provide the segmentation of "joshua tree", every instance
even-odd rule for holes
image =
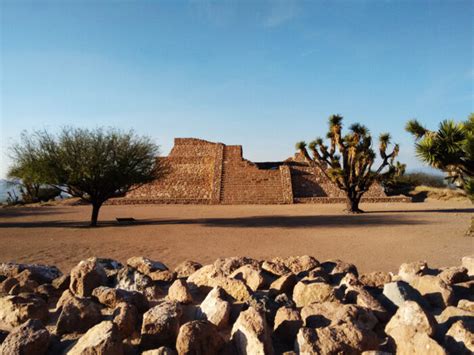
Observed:
[[[452,120],[445,120],[440,123],[437,131],[430,131],[423,126],[415,119],[409,121],[406,125],[405,129],[414,136],[416,141],[415,145],[416,153],[421,160],[433,167],[441,170],[448,174],[447,178],[451,183],[455,183],[458,187],[465,190],[473,201],[474,197],[474,114],[471,114],[467,121],[457,123]]]
[[[112,129],[97,129],[93,130],[65,128],[57,135],[52,135],[45,131],[37,131],[32,134],[23,133],[21,142],[11,148],[14,164],[10,170],[9,175],[33,183],[50,185],[92,204],[91,226],[96,226],[100,207],[110,198],[124,195],[128,191],[159,177],[161,170],[156,158],[159,149],[148,138],[138,137],[132,132],[123,132]]]
[[[395,144],[391,153],[387,154],[387,150],[391,139],[388,133],[381,134],[379,138],[379,150],[381,162],[376,170],[372,170],[375,161],[376,155],[372,147],[372,139],[368,129],[364,126],[356,123],[349,127],[350,132],[342,137],[342,123],[343,117],[339,115],[332,115],[329,119],[329,130],[327,137],[329,144],[324,144],[323,138],[317,138],[307,146],[312,153],[312,157],[308,154],[306,142],[298,142],[296,147],[304,156],[309,163],[319,167],[326,176],[340,189],[345,192],[347,199],[347,211],[351,213],[359,213],[363,212],[359,207],[359,203],[363,195],[375,181],[385,180],[397,172],[393,163],[399,151],[399,146]]]

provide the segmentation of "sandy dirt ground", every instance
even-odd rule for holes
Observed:
[[[360,215],[347,215],[342,212],[344,205],[280,205],[212,206],[176,205],[104,206],[100,213],[101,226],[97,228],[86,227],[90,214],[90,206],[72,206],[0,208],[0,262],[14,261],[19,262],[54,264],[66,272],[80,260],[93,256],[114,258],[123,262],[129,257],[138,255],[161,261],[172,267],[187,259],[208,263],[219,257],[243,255],[261,259],[277,256],[312,255],[321,261],[338,258],[356,264],[360,271],[365,272],[379,270],[396,271],[401,263],[409,261],[426,260],[431,266],[451,266],[460,264],[460,257],[474,253],[474,238],[464,237],[474,211],[474,207],[467,202],[442,202],[371,204],[362,204],[367,213]],[[119,225],[114,219],[118,217],[133,217],[138,221],[133,225]]]

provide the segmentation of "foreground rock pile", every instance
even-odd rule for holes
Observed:
[[[162,263],[141,257],[130,258],[125,265],[113,260],[93,258],[82,261],[66,275],[53,266],[0,263],[0,354],[253,354],[382,354],[469,354],[474,352],[474,257],[464,257],[460,266],[438,269],[429,268],[425,261],[403,264],[396,275],[383,272],[360,274],[355,266],[338,260],[321,262],[308,255],[260,261],[243,257],[223,258],[204,266],[192,261],[183,262],[173,272]]]

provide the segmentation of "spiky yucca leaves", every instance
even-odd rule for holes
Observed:
[[[359,203],[363,195],[376,180],[387,179],[397,172],[397,167],[393,164],[399,150],[398,145],[394,145],[393,150],[389,153],[386,153],[391,141],[389,134],[382,134],[379,139],[379,150],[382,161],[376,170],[372,170],[376,158],[376,154],[372,147],[372,138],[367,127],[357,123],[350,126],[347,134],[342,137],[342,123],[343,117],[339,115],[332,115],[329,119],[329,130],[327,134],[328,144],[321,138],[317,138],[307,146],[305,142],[300,142],[295,146],[303,155],[307,161],[320,167],[322,171],[335,185],[346,193],[347,199],[347,211],[354,213],[360,213]],[[312,157],[308,152],[309,147]]]
[[[449,181],[456,184],[467,192],[472,201],[474,197],[474,114],[471,114],[467,121],[457,123],[452,120],[445,120],[440,123],[437,131],[431,131],[422,126],[417,120],[410,120],[406,125],[405,129],[415,137],[415,147],[417,155],[420,159],[433,167],[441,170],[447,173]]]

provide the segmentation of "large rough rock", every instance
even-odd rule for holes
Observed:
[[[176,342],[176,347],[178,354],[187,355],[204,354],[217,355],[224,344],[224,340],[219,333],[217,327],[213,324],[204,320],[198,320],[186,323],[182,325],[179,331]]]
[[[446,333],[453,323],[459,320],[474,320],[474,312],[451,306],[447,306],[441,313],[434,317],[439,325],[437,330],[443,333]]]
[[[15,277],[19,274],[25,270],[28,270],[31,276],[31,278],[40,284],[47,283],[51,283],[53,280],[62,275],[61,271],[55,266],[44,265],[38,264],[27,264],[5,263],[0,263],[0,275],[7,277]]]
[[[127,265],[137,270],[141,273],[146,275],[154,281],[158,281],[169,282],[173,281],[175,277],[175,273],[170,271],[163,263],[157,261],[153,261],[147,258],[143,257],[132,257],[127,260]]]
[[[428,270],[428,267],[426,261],[415,261],[417,262],[406,263],[402,264],[399,269],[398,276],[401,280],[409,283],[415,278],[420,276],[425,275]]]
[[[255,291],[262,287],[264,283],[264,278],[261,271],[261,268],[254,266],[250,264],[246,264],[237,269],[230,274],[230,277],[243,281],[252,291]]]
[[[77,296],[82,297],[89,297],[92,295],[92,291],[97,287],[104,285],[107,285],[107,277],[104,269],[101,264],[97,260],[97,258],[90,258],[82,261],[76,266],[72,269],[70,274],[71,278],[70,283],[70,288],[71,292]]]
[[[411,280],[410,285],[419,291],[422,296],[431,304],[435,307],[443,308],[450,305],[454,304],[454,296],[452,288],[443,281],[438,277],[430,275],[424,275],[426,276],[414,277]]]
[[[193,298],[187,285],[186,281],[182,279],[176,279],[170,287],[168,291],[168,298],[172,301],[174,301],[185,304],[193,302]]]
[[[228,326],[231,309],[231,305],[228,301],[224,300],[225,294],[221,288],[217,287],[210,291],[204,300],[199,307],[197,311],[197,319],[206,319],[215,325],[220,329],[226,328]]]
[[[358,271],[355,265],[337,259],[335,260],[328,260],[321,264],[321,266],[331,278],[331,282],[335,284],[339,284],[340,280],[345,276],[350,273],[357,277],[358,277]]]
[[[320,264],[318,260],[311,256],[305,255],[301,256],[291,256],[283,259],[283,263],[293,274],[297,275],[301,273],[307,272],[319,266]]]
[[[66,290],[58,301],[56,308],[60,312],[56,324],[56,333],[60,335],[75,332],[84,332],[102,320],[101,307],[90,299],[76,297],[68,290]]]
[[[264,261],[261,268],[271,274],[278,276],[282,276],[291,273],[291,270],[284,264],[282,260],[277,260],[273,261]]]
[[[5,329],[10,329],[16,327],[30,319],[37,319],[43,321],[47,319],[48,315],[48,308],[46,302],[40,297],[33,294],[22,294],[18,295],[7,296],[0,298],[0,328]]]
[[[88,330],[69,351],[67,355],[84,355],[89,354],[112,355],[120,355],[124,353],[124,349],[121,340],[117,326],[112,321],[103,321]]]
[[[406,301],[414,301],[426,308],[428,305],[426,301],[418,291],[412,287],[407,283],[403,281],[396,281],[388,283],[383,286],[383,293],[384,297],[388,300],[392,308],[397,308],[402,305]]]
[[[339,324],[346,323],[350,324],[363,330],[372,330],[377,325],[378,321],[371,310],[358,306],[350,304],[343,304],[337,300],[332,302],[314,303],[301,308],[301,316],[305,326],[313,328],[319,328],[329,326],[335,326]]]
[[[217,277],[223,275],[218,272],[213,264],[209,264],[211,265],[206,265],[200,268],[195,272],[188,277],[187,282],[191,287],[196,289],[203,288],[212,288],[213,281],[212,280]]]
[[[290,273],[280,277],[271,283],[269,290],[270,294],[274,295],[278,295],[279,294],[284,293],[290,297],[292,295],[294,287],[298,281],[297,277],[294,274]]]
[[[360,275],[359,279],[361,283],[365,286],[373,288],[383,288],[385,284],[389,283],[392,281],[392,277],[390,273],[386,272],[376,271],[378,272],[365,273]]]
[[[143,294],[136,291],[129,291],[117,288],[112,288],[104,286],[100,286],[93,290],[92,295],[102,304],[110,308],[114,308],[120,303],[129,303],[135,306],[139,312],[143,313],[149,308],[149,304],[147,299]]]
[[[274,353],[271,340],[271,330],[269,329],[265,319],[258,311],[251,307],[247,311],[241,312],[233,326],[231,334],[231,338],[240,354],[267,355],[271,355]]]
[[[333,301],[337,300],[336,294],[334,288],[330,285],[326,283],[322,282],[310,282],[302,280],[296,284],[293,290],[293,299],[297,307],[303,307],[312,303],[318,303],[329,301]]]
[[[274,334],[277,338],[289,343],[294,341],[299,330],[302,327],[303,323],[302,319],[298,310],[288,307],[280,307],[277,311],[275,316],[274,325]]]
[[[179,278],[186,278],[198,270],[202,267],[202,264],[192,261],[188,260],[179,264],[175,269],[176,276]]]
[[[385,333],[394,339],[397,349],[397,353],[406,354],[411,354],[416,353],[420,354],[425,353],[441,354],[445,351],[431,338],[435,332],[435,321],[432,316],[424,311],[416,302],[411,301],[407,301],[400,306],[396,313],[385,327]]]
[[[469,277],[467,271],[467,269],[463,267],[450,267],[442,270],[437,276],[448,285],[452,286],[452,285],[463,282],[469,281]]]
[[[215,261],[213,265],[214,265],[215,269],[219,271],[223,276],[228,276],[234,272],[237,269],[245,265],[251,265],[258,268],[259,264],[257,260],[251,258],[245,257],[230,257],[226,258],[220,258]]]
[[[470,321],[460,320],[453,324],[450,328],[446,334],[445,339],[446,349],[452,354],[464,355],[474,354],[474,318]]]
[[[116,278],[116,287],[124,290],[131,291],[145,292],[148,288],[153,286],[153,281],[147,276],[141,273],[130,267],[124,267],[117,273]]]
[[[123,339],[131,336],[135,333],[138,321],[139,316],[136,307],[131,304],[125,303],[119,303],[114,310],[113,315],[113,322],[117,325],[120,337]]]
[[[0,354],[11,355],[41,355],[46,353],[48,348],[50,338],[50,334],[39,320],[31,319],[21,325],[13,329],[5,339],[0,347]]]
[[[336,354],[360,354],[365,351],[378,349],[379,345],[379,340],[373,331],[363,331],[347,323],[343,323],[335,326],[314,329],[305,327],[300,329],[295,344],[295,351],[299,354],[323,355]]]
[[[141,331],[141,346],[146,349],[150,349],[162,346],[174,346],[180,325],[180,318],[182,314],[182,309],[178,303],[166,301],[152,308],[143,314],[143,319]]]

